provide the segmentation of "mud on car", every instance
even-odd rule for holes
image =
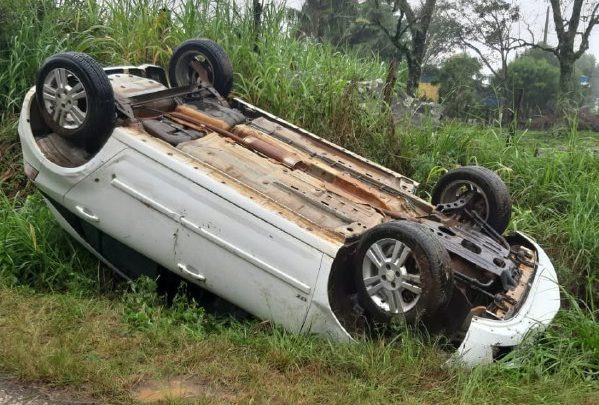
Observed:
[[[508,188],[493,171],[471,165],[446,172],[435,185],[430,203],[416,196],[417,183],[231,95],[234,69],[222,47],[208,39],[192,39],[175,48],[167,70],[155,65],[102,67],[88,55],[70,52],[56,54],[43,62],[35,85],[26,95],[18,125],[26,174],[43,195],[49,207],[63,228],[116,272],[131,279],[143,273],[155,278],[162,271],[169,271],[233,303],[260,318],[269,319],[293,332],[318,333],[341,341],[378,330],[397,321],[410,324],[421,323],[430,330],[447,335],[458,346],[455,356],[468,363],[491,361],[496,352],[519,344],[526,334],[551,322],[560,305],[556,274],[546,254],[533,239],[521,233],[504,234],[510,220],[511,204]]]

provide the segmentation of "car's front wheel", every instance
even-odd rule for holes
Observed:
[[[116,117],[113,89],[107,76],[100,65],[92,58],[86,54],[73,52],[67,52],[54,55],[45,60],[38,74],[36,85],[36,98],[44,121],[52,131],[70,140],[87,146],[95,140],[104,139],[114,128]]]
[[[404,320],[409,323],[434,315],[449,302],[453,289],[452,277],[449,254],[440,242],[419,224],[407,221],[395,221],[376,226],[364,235],[358,246],[354,266],[354,281],[357,288],[357,299],[367,318],[377,324],[386,324],[395,319]]]

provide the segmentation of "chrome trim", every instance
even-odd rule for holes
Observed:
[[[181,217],[180,222],[184,227],[216,244],[231,253],[251,263],[257,267],[281,280],[287,284],[299,290],[305,294],[310,294],[311,290],[310,286],[288,275],[267,263],[245,251],[237,247],[202,227],[197,225],[183,217]]]

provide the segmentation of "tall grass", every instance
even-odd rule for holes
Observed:
[[[527,133],[514,140],[510,146],[505,146],[505,137],[492,128],[467,127],[457,124],[449,124],[436,131],[414,129],[405,135],[406,153],[409,169],[416,178],[423,180],[421,191],[428,191],[445,168],[468,164],[481,164],[496,170],[509,186],[515,207],[515,212],[511,227],[531,234],[546,248],[557,266],[562,283],[567,286],[568,290],[586,301],[592,308],[596,308],[599,271],[599,183],[599,159],[592,149],[579,142],[571,143],[564,149],[552,149],[540,156],[536,156],[534,144],[542,140],[544,135]]]
[[[16,286],[23,285],[42,291],[63,291],[67,290],[93,292],[98,291],[104,286],[105,270],[90,254],[74,246],[75,242],[62,231],[42,202],[38,194],[31,195],[23,201],[10,200],[2,193],[0,197],[0,284],[7,286]]]

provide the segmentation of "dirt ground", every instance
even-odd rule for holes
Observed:
[[[0,375],[0,404],[5,405],[52,405],[75,404],[94,404],[94,402],[89,402],[69,399],[65,393],[60,391],[34,384],[29,384],[23,383],[11,378]]]
[[[29,387],[10,379],[0,376],[0,404],[21,405],[45,405],[56,404],[50,401],[47,395],[33,388]]]

